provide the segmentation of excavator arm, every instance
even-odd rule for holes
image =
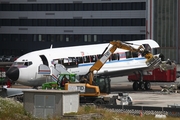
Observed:
[[[105,63],[115,51],[118,48],[131,51],[134,52],[141,52],[143,55],[144,53],[144,55],[147,60],[146,62],[148,62],[153,56],[148,50],[147,52],[141,44],[138,48],[138,49],[135,48],[130,45],[124,43],[120,41],[110,41],[110,42],[109,46],[111,44],[112,46],[107,52],[105,48],[105,51],[103,53],[101,58],[94,63],[94,64],[90,69],[88,73],[89,77],[89,84],[93,85],[92,84],[94,76],[93,72],[96,70],[97,71],[99,71]]]

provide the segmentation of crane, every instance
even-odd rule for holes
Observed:
[[[151,64],[148,62],[153,61],[152,58],[153,60],[153,56],[151,52],[146,50],[145,49],[142,45],[139,45],[139,47],[137,49],[128,44],[126,44],[118,40],[119,41],[110,41],[109,45],[106,48],[102,54],[102,57],[94,63],[94,65],[90,68],[88,73],[89,75],[89,84],[91,84],[92,86],[93,82],[92,84],[94,76],[93,72],[96,70],[97,71],[99,71],[109,58],[115,51],[118,48],[131,51],[132,52],[140,52],[147,60],[146,59],[146,64]],[[106,52],[106,51],[111,43],[112,47]]]
[[[110,85],[110,78],[106,76],[94,77],[94,71],[99,71],[106,62],[115,51],[118,48],[131,51],[132,52],[139,52],[147,59],[146,62],[147,65],[150,64],[156,60],[150,51],[146,50],[142,45],[139,45],[139,47],[137,49],[132,46],[129,44],[124,43],[118,40],[119,41],[110,41],[109,45],[106,47],[102,54],[100,59],[97,60],[89,70],[89,72],[84,76],[87,76],[83,78],[88,78],[86,81],[77,83],[66,83],[65,86],[65,90],[76,90],[80,91],[80,101],[83,101],[88,102],[88,101],[96,103],[98,102],[102,103],[109,102],[100,95],[104,94],[109,94],[111,86]],[[108,50],[107,50],[110,45],[112,45],[112,47]]]
[[[95,89],[93,90],[97,92],[91,92],[93,93],[89,94],[85,91],[84,90],[82,94],[80,95],[85,96],[83,95],[88,96],[99,96],[101,92],[100,92],[99,88],[103,87],[105,86],[101,86],[101,87],[97,85],[94,85],[93,81],[97,81],[94,76],[94,71],[99,71],[106,62],[115,51],[118,48],[131,51],[132,52],[139,52],[143,55],[144,55],[147,60],[146,59],[146,64],[150,64],[149,63],[151,60],[152,62],[154,57],[151,52],[147,50],[141,45],[139,45],[139,47],[137,49],[132,46],[131,44],[127,44],[122,42],[118,40],[116,41],[110,41],[109,45],[106,47],[101,56],[101,58],[97,60],[89,70],[89,72],[85,75],[86,77],[84,78],[89,78],[85,81],[87,82],[82,84],[88,87],[87,88]],[[71,88],[76,87],[75,84],[71,85],[71,83],[70,83],[66,85],[65,88],[67,90]],[[106,86],[106,88],[109,88],[110,90],[110,84],[107,82],[110,81],[109,78],[105,77],[106,78],[103,78],[105,82],[106,80],[106,85],[108,85],[109,85],[108,87]],[[112,45],[110,49],[109,47],[109,50],[107,50],[110,45]],[[69,84],[70,85],[72,86],[70,88]],[[79,84],[77,84],[77,85],[81,85]],[[108,92],[106,91],[105,91],[106,93]],[[99,79],[101,79],[100,77]]]

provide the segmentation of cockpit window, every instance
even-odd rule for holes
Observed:
[[[14,62],[13,65],[24,65],[24,62]]]
[[[29,66],[33,63],[31,62],[25,62],[24,65]]]

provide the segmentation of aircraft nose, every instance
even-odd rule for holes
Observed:
[[[19,77],[19,69],[16,67],[11,67],[7,70],[6,75],[7,77],[14,81],[17,81]]]

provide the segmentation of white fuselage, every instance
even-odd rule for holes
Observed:
[[[110,43],[105,43],[107,44],[86,45],[82,46],[69,47],[55,48],[36,51],[28,53],[20,57],[13,63],[12,67],[17,67],[19,71],[18,70],[18,74],[17,79],[13,78],[16,82],[24,85],[33,86],[39,86],[46,82],[48,78],[49,80],[51,76],[47,76],[40,74],[38,74],[39,65],[43,64],[47,65],[50,69],[55,66],[54,65],[54,61],[67,58],[78,58],[90,56],[94,56],[101,55],[106,46]],[[127,70],[131,71],[130,70],[139,68],[143,68],[147,67],[146,62],[145,64],[146,59],[143,57],[127,58],[121,58],[121,55],[120,58],[116,60],[108,60],[100,70],[94,73],[101,74],[115,72],[119,71],[119,76],[122,76],[121,71]],[[68,66],[67,69],[70,73],[74,73],[78,75],[84,75],[88,72],[90,68],[94,63],[95,62],[90,60],[90,61],[77,62],[77,61],[73,63],[77,63],[75,67]],[[138,41],[129,41],[132,43],[141,45],[142,44],[149,44],[152,48],[156,48],[160,46],[153,40],[140,40]],[[127,50],[118,49],[114,52],[119,55],[123,53],[127,52]],[[11,74],[9,72],[9,78],[11,78]],[[71,63],[73,61],[67,61]],[[133,47],[137,47],[139,46],[135,46]]]

